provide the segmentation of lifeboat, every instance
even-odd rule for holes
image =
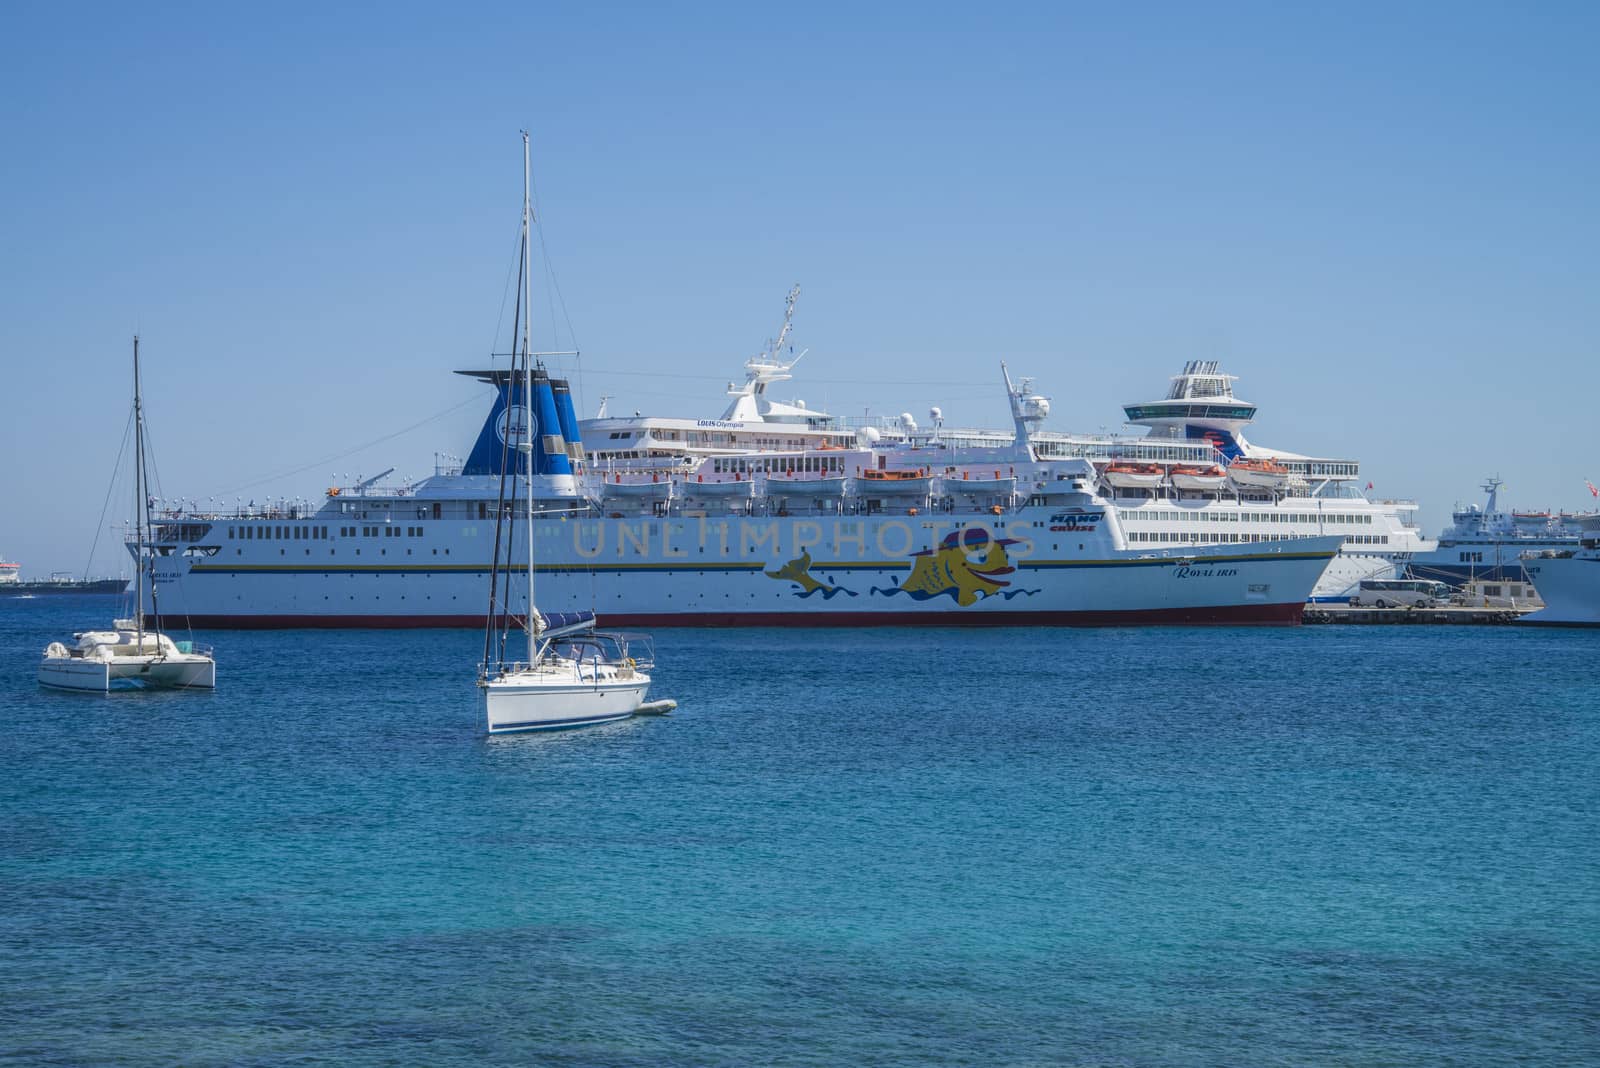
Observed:
[[[1151,489],[1159,485],[1163,477],[1160,465],[1141,463],[1114,462],[1107,465],[1104,471],[1104,478],[1111,486],[1128,489]]]
[[[991,475],[982,471],[968,471],[947,475],[943,480],[943,488],[946,493],[959,494],[967,496],[1011,496],[1015,492],[1017,480],[1014,475],[1004,474],[996,468]]]
[[[922,495],[927,495],[931,489],[932,475],[924,470],[895,470],[870,469],[860,472],[857,481],[858,492],[864,494]]]
[[[1551,517],[1550,512],[1533,512],[1529,513],[1513,512],[1512,517],[1514,525],[1520,529],[1541,529],[1550,525]]]
[[[1213,491],[1223,489],[1228,479],[1227,472],[1221,467],[1213,464],[1205,466],[1176,466],[1171,469],[1170,478],[1173,485],[1180,490]]]
[[[730,479],[714,479],[708,480],[702,475],[685,481],[683,488],[689,496],[704,497],[747,499],[753,497],[754,481],[737,477]]]
[[[1237,485],[1242,487],[1276,489],[1285,486],[1291,477],[1288,469],[1270,459],[1250,459],[1240,458],[1233,461],[1228,468],[1228,478]]]
[[[657,474],[651,476],[649,480],[642,480],[638,476],[624,480],[623,475],[613,475],[602,482],[602,497],[653,500],[666,500],[670,495],[672,483],[667,479]]]
[[[798,477],[791,475],[772,475],[767,478],[766,489],[768,496],[787,497],[840,497],[845,493],[847,479],[842,475],[823,475],[807,477]]]

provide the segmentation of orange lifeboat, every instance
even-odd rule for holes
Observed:
[[[1181,465],[1171,468],[1170,478],[1173,485],[1180,490],[1210,491],[1222,489],[1227,483],[1227,472],[1218,465],[1193,466]]]
[[[1119,462],[1108,463],[1103,473],[1106,482],[1114,487],[1126,489],[1151,489],[1159,485],[1163,476],[1159,465],[1147,463]]]
[[[1236,484],[1243,487],[1277,489],[1288,483],[1290,473],[1287,468],[1270,459],[1250,459],[1240,458],[1233,461],[1228,468],[1228,478]]]

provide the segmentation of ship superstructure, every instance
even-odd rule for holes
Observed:
[[[1410,577],[1443,581],[1457,586],[1472,581],[1528,581],[1521,558],[1527,553],[1568,552],[1578,547],[1581,533],[1594,520],[1594,515],[1576,515],[1538,510],[1502,512],[1497,498],[1504,482],[1497,477],[1488,478],[1481,487],[1486,496],[1484,505],[1459,506],[1453,511],[1450,525],[1438,537],[1436,549],[1415,556],[1407,565]]]
[[[1416,556],[1436,549],[1417,526],[1415,500],[1368,497],[1359,487],[1360,463],[1352,459],[1310,456],[1253,444],[1244,433],[1258,408],[1234,395],[1234,377],[1223,373],[1217,361],[1188,361],[1161,398],[1124,405],[1126,422],[1148,429],[1139,435],[1075,434],[1043,429],[1051,403],[1024,378],[1018,387],[1018,400],[1035,455],[1042,461],[1083,461],[1092,466],[1095,488],[1115,509],[1132,546],[1168,548],[1202,544],[1243,544],[1270,538],[1336,534],[1343,540],[1340,554],[1323,575],[1312,597],[1318,601],[1345,601],[1363,579],[1392,577]],[[785,469],[795,452],[867,448],[933,469],[952,466],[961,451],[1009,448],[1016,429],[947,428],[937,407],[922,427],[907,412],[895,418],[842,420],[793,404],[773,407],[765,387],[788,376],[794,362],[774,361],[769,352],[749,362],[750,376],[724,420],[671,420],[652,416],[583,421],[592,470],[614,486],[655,485],[636,492],[664,494],[666,485],[698,471],[706,460],[736,456],[733,470]],[[809,455],[807,470],[829,458]]]

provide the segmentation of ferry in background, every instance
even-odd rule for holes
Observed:
[[[1523,566],[1546,608],[1522,618],[1519,622],[1542,625],[1581,626],[1600,626],[1600,514],[1588,514],[1574,519],[1579,531],[1577,547],[1567,550],[1546,550],[1528,554],[1523,559]]]
[[[532,376],[534,430],[525,452],[508,449],[508,429],[524,410],[523,383],[502,370],[463,372],[494,388],[495,402],[467,460],[411,485],[331,487],[319,508],[289,504],[244,514],[171,514],[156,521],[156,581],[166,613],[196,626],[477,626],[482,622],[482,587],[494,556],[495,518],[503,476],[531,465],[541,611],[594,610],[612,625],[757,625],[1299,623],[1304,604],[1345,537],[1267,520],[1269,502],[1223,505],[1239,520],[1178,545],[1132,538],[1118,508],[1099,492],[1103,473],[1086,458],[1040,458],[1031,438],[1041,405],[1006,378],[1015,431],[1003,445],[884,446],[869,439],[788,450],[731,451],[653,470],[590,464],[566,382],[536,369]]]
[[[1484,506],[1458,507],[1452,514],[1452,522],[1439,536],[1436,549],[1415,555],[1406,566],[1410,578],[1439,580],[1458,586],[1472,580],[1522,582],[1529,581],[1521,558],[1527,553],[1565,552],[1577,549],[1583,524],[1594,517],[1545,511],[1501,512],[1497,495],[1504,482],[1498,478],[1488,478],[1481,488],[1487,496]]]
[[[1126,422],[1149,429],[1138,436],[1069,434],[1041,429],[1051,404],[1023,378],[1020,401],[1030,424],[1030,440],[1040,461],[1084,461],[1092,466],[1097,490],[1115,509],[1131,546],[1168,549],[1203,544],[1242,544],[1269,538],[1338,534],[1343,546],[1312,592],[1314,601],[1346,601],[1364,579],[1394,578],[1415,556],[1432,554],[1438,546],[1418,529],[1415,500],[1369,499],[1359,487],[1360,467],[1356,460],[1308,456],[1253,444],[1243,433],[1258,409],[1233,395],[1234,376],[1223,374],[1217,361],[1189,361],[1162,398],[1124,406]],[[946,469],[959,449],[1006,449],[1015,437],[1012,430],[945,428],[940,408],[931,409],[929,427],[921,427],[912,416],[836,418],[796,400],[784,404],[772,398],[770,387],[789,378],[804,353],[783,358],[799,288],[789,294],[783,326],[777,340],[745,364],[745,382],[727,386],[732,402],[718,419],[600,416],[580,423],[592,471],[603,477],[613,495],[633,494],[665,501],[670,485],[700,476],[706,462],[740,456],[752,458],[731,469],[763,472],[775,460],[784,469],[786,454],[864,448],[883,450],[906,466]],[[714,475],[729,465],[708,468]]]
[[[124,591],[129,584],[127,579],[75,579],[69,572],[52,572],[48,580],[20,580],[20,563],[0,559],[0,596],[28,597],[36,594],[87,593],[119,593]]]

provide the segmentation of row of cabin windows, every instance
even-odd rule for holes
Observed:
[[[243,540],[326,540],[328,536],[328,528],[324,526],[302,527],[296,526],[228,527],[228,538]]]
[[[661,450],[625,450],[621,451],[601,450],[596,450],[593,457],[597,460],[608,460],[677,457],[678,453]]]
[[[1175,522],[1183,521],[1212,522],[1312,523],[1320,522],[1335,525],[1370,525],[1374,519],[1371,514],[1324,513],[1262,513],[1215,510],[1198,512],[1153,510],[1120,510],[1123,520],[1144,521]]]
[[[1280,540],[1271,535],[1248,533],[1239,534],[1223,532],[1213,535],[1193,531],[1181,532],[1159,532],[1135,531],[1128,534],[1129,542],[1164,543],[1168,542],[1189,543],[1238,543]],[[1388,535],[1349,535],[1344,539],[1346,544],[1388,544]]]
[[[325,526],[299,527],[295,526],[228,527],[228,539],[235,540],[328,540],[329,528]],[[422,525],[404,527],[371,525],[359,527],[351,526],[338,528],[337,537],[423,537],[425,529]]]
[[[792,472],[843,473],[843,459],[838,457],[773,457],[752,459],[742,458],[713,460],[713,470],[719,473]]]
[[[1214,535],[1204,535],[1199,532],[1129,532],[1128,536],[1129,542],[1139,542],[1162,543],[1168,542],[1191,543],[1244,543],[1271,540],[1278,540],[1262,534],[1220,532]]]
[[[1464,551],[1460,553],[1460,562],[1475,563],[1483,563],[1484,554],[1482,551]]]

